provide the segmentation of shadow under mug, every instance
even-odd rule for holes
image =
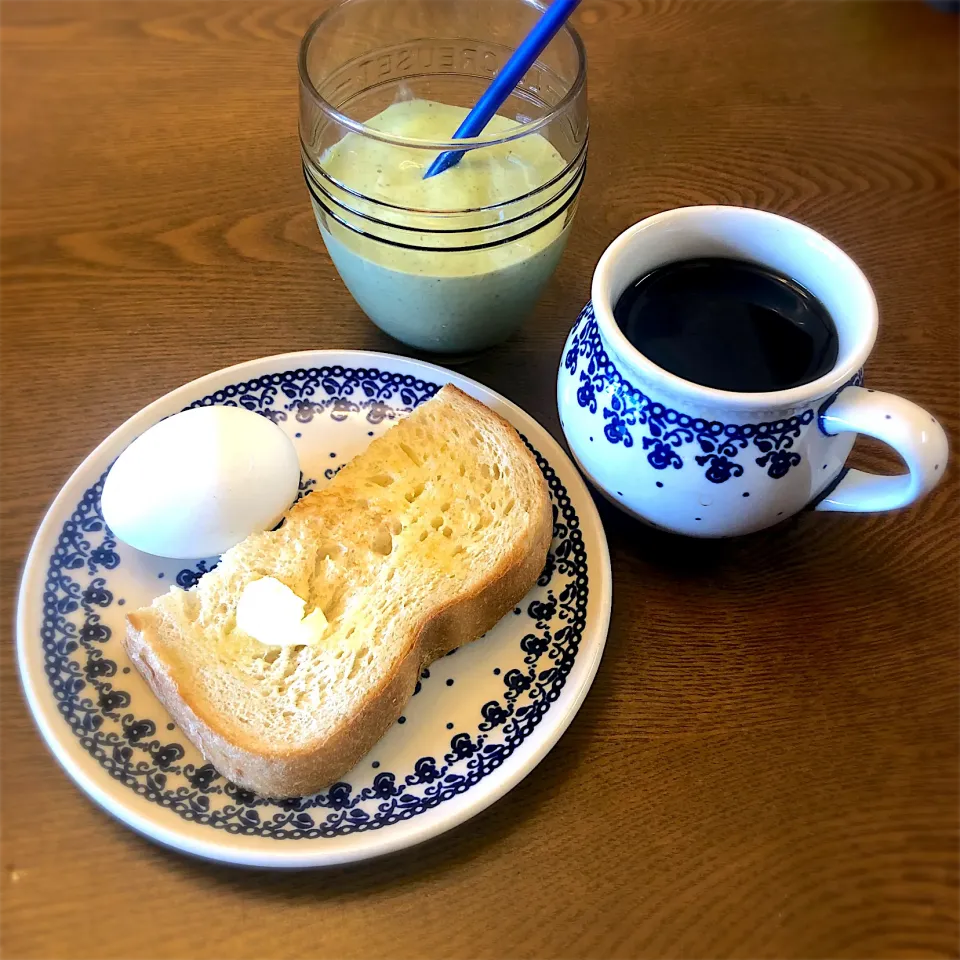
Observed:
[[[592,300],[581,313],[567,339],[558,376],[558,404],[562,428],[580,468],[606,497],[626,512],[658,527],[689,536],[719,537],[743,534],[768,527],[803,509],[858,512],[891,510],[906,506],[933,488],[944,472],[947,455],[946,433],[932,415],[904,398],[864,388],[862,370],[877,335],[877,304],[869,283],[854,262],[829,240],[795,221],[756,209],[703,205],[666,211],[633,225],[612,242],[597,264],[592,283]],[[638,278],[667,263],[699,257],[724,257],[761,264],[795,279],[823,303],[838,329],[838,361],[827,374],[807,384],[776,392],[750,393],[718,390],[687,381],[657,366],[630,343],[614,321],[613,308],[621,294]],[[888,443],[904,459],[908,473],[882,477],[844,467],[858,432]]]

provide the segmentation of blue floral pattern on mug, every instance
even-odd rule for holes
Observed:
[[[651,398],[624,378],[608,355],[602,343],[592,304],[588,304],[577,319],[564,360],[564,367],[570,376],[579,377],[576,395],[578,405],[595,415],[602,410],[603,426],[602,434],[607,442],[629,448],[639,442],[650,466],[657,470],[682,469],[691,458],[704,472],[705,478],[712,483],[721,484],[744,473],[744,460],[751,459],[773,479],[780,479],[801,462],[801,455],[792,447],[804,428],[813,421],[816,412],[811,408],[783,420],[751,424],[729,424],[692,417]]]

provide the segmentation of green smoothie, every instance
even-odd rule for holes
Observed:
[[[547,139],[536,134],[466,152],[459,165],[425,181],[423,175],[436,153],[377,140],[373,136],[350,133],[324,153],[319,162],[325,173],[348,190],[330,190],[349,210],[333,207],[340,216],[372,236],[363,236],[316,211],[326,246],[343,280],[366,314],[390,335],[418,348],[446,353],[477,350],[506,338],[528,314],[562,256],[571,217],[565,211],[557,213],[570,196],[556,184],[529,197],[525,196],[562,174],[568,164]],[[365,123],[374,130],[414,140],[447,140],[466,115],[465,109],[422,99],[395,103]],[[516,122],[496,115],[485,131],[485,136],[516,130]],[[389,220],[389,225],[371,224],[356,213]],[[487,243],[482,249],[460,250],[450,248]]]

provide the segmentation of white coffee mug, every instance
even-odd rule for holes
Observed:
[[[930,413],[902,398],[862,387],[862,369],[877,336],[877,303],[868,281],[853,261],[830,241],[798,222],[758,210],[721,205],[669,210],[637,223],[614,240],[600,259],[592,281],[592,302],[584,308],[566,341],[558,377],[558,403],[562,428],[581,469],[604,495],[632,516],[677,533],[705,538],[738,535],[768,527],[805,508],[857,512],[892,510],[906,506],[936,486],[946,467],[947,443],[943,429]],[[637,279],[665,263],[700,257],[726,257],[765,265],[794,279],[823,303],[838,329],[838,361],[828,373],[807,384],[773,393],[730,392],[692,383],[657,366],[631,344],[615,322],[613,309],[621,293]],[[844,467],[858,432],[874,437],[892,446],[907,464],[907,474],[879,476]]]

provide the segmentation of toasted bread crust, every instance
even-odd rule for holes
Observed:
[[[128,656],[187,737],[224,777],[245,788],[267,797],[299,796],[315,792],[347,773],[395,723],[411,697],[423,667],[452,650],[483,635],[533,587],[544,566],[553,532],[553,515],[546,484],[540,476],[539,502],[530,505],[535,521],[526,542],[514,544],[487,579],[476,588],[425,614],[411,633],[407,648],[392,671],[330,735],[292,749],[269,752],[252,741],[244,743],[232,730],[229,737],[217,716],[205,715],[201,706],[180,690],[170,665],[160,653],[155,628],[141,610],[129,614],[124,646]],[[459,401],[475,407],[476,416],[498,422],[519,457],[532,456],[513,427],[482,404],[450,386],[443,389],[456,391]]]

